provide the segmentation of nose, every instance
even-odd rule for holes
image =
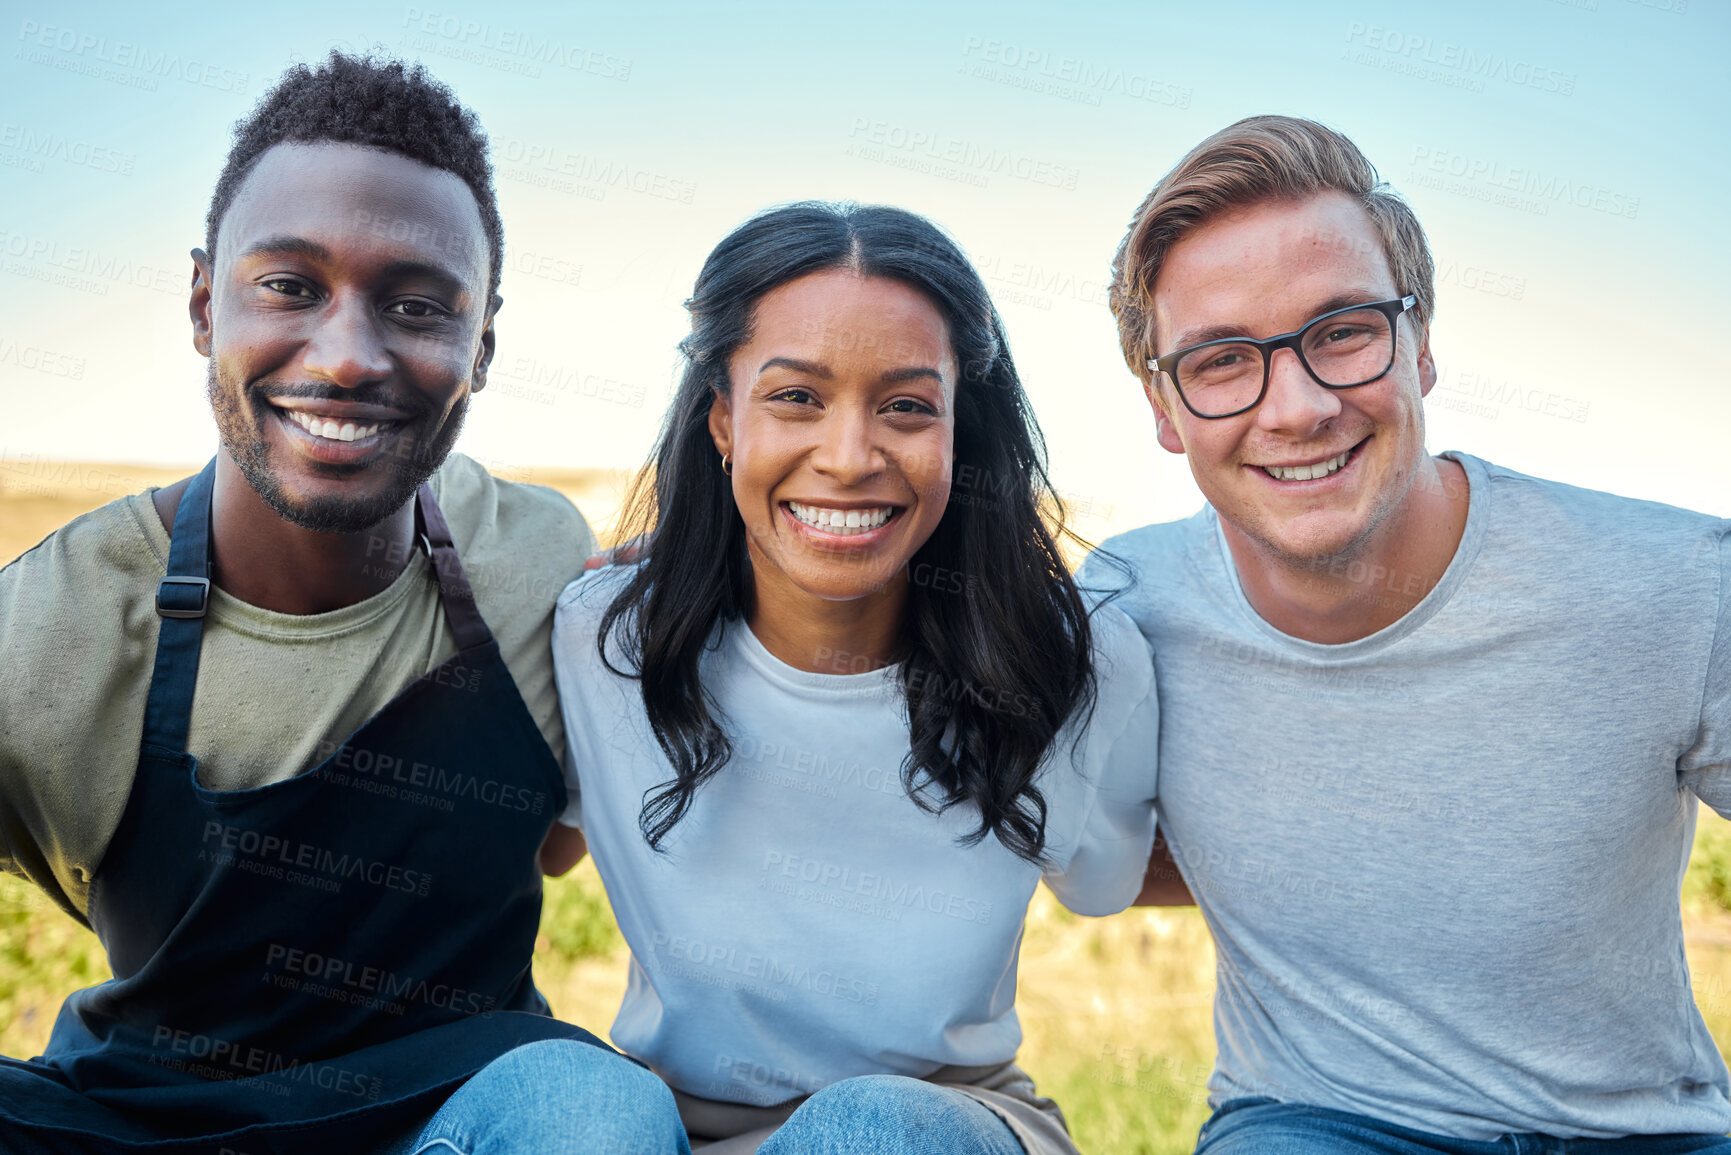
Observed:
[[[380,330],[380,323],[367,302],[357,295],[339,294],[322,312],[303,353],[303,367],[312,378],[350,389],[388,377],[392,369],[392,362]]]
[[[1257,425],[1269,431],[1304,437],[1314,434],[1317,429],[1342,411],[1341,399],[1336,393],[1321,386],[1307,371],[1294,350],[1283,348],[1272,351],[1267,391],[1255,414]]]
[[[861,408],[849,406],[834,411],[823,424],[819,442],[812,457],[813,468],[845,485],[855,485],[867,480],[885,467],[885,457],[875,440],[875,424],[870,413]]]

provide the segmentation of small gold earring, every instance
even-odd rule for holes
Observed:
[[[730,455],[723,454],[722,459],[722,470],[725,476],[731,476],[732,470],[732,463]]]

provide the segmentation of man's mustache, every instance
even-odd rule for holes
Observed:
[[[316,381],[290,384],[261,384],[252,386],[250,393],[257,399],[274,404],[289,401],[333,401],[390,408],[414,417],[426,415],[433,408],[423,396],[415,392],[395,389],[381,383],[367,384],[348,389]]]

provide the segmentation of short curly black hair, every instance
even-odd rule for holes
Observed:
[[[448,87],[427,74],[419,64],[406,64],[398,60],[348,55],[335,50],[316,69],[300,63],[290,68],[234,128],[234,141],[212,196],[206,219],[206,250],[214,259],[221,222],[246,176],[264,153],[280,143],[348,143],[390,150],[460,177],[473,192],[490,247],[489,300],[497,291],[502,271],[503,231],[495,194],[487,137],[474,113],[461,105]]]

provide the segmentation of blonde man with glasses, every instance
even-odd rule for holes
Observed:
[[[1419,222],[1346,137],[1311,121],[1269,115],[1241,121],[1201,143],[1159,182],[1137,211],[1117,256],[1112,301],[1127,362],[1144,384],[1165,450],[1186,455],[1208,507],[1187,521],[1141,528],[1105,544],[1136,573],[1121,604],[1154,651],[1160,699],[1158,822],[1218,945],[1217,1062],[1199,1152],[1598,1152],[1621,1155],[1731,1147],[1727,1069],[1692,1000],[1677,899],[1700,800],[1731,816],[1731,522],[1529,477],[1461,453],[1426,450],[1423,399],[1438,378],[1428,336],[1435,303],[1432,260]],[[1113,567],[1098,565],[1084,583],[1112,584]]]

